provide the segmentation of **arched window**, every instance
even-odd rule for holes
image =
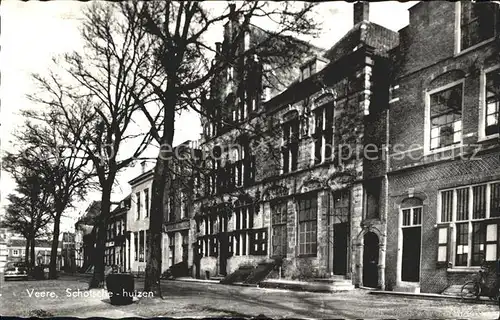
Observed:
[[[286,173],[297,170],[298,149],[299,129],[299,115],[297,110],[291,110],[283,116],[283,147],[282,149],[283,159],[282,163],[283,173]]]

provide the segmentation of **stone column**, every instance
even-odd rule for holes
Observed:
[[[378,287],[383,290],[385,290],[385,271],[386,251],[386,236],[382,234],[380,241],[379,248],[379,252],[378,273]]]
[[[130,249],[130,255],[129,264],[128,268],[132,271],[133,271],[133,267],[135,259],[135,236],[134,232],[131,232],[130,237],[129,245]]]
[[[353,278],[355,287],[360,287],[363,283],[363,243],[359,242],[355,242],[354,247],[355,252],[354,259],[355,268]]]

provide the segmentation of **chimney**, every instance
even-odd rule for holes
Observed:
[[[145,160],[140,163],[141,165],[141,174],[145,173],[146,169],[146,162]]]
[[[359,1],[354,3],[354,21],[353,19],[354,25],[355,25],[363,21],[369,21],[369,2],[367,1]]]
[[[230,15],[229,13],[230,18],[234,17],[234,14],[236,10],[236,4],[232,3],[230,3],[229,5]]]

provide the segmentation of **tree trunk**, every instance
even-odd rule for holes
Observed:
[[[154,297],[161,297],[161,291],[160,284],[162,260],[162,231],[164,211],[164,192],[167,180],[168,164],[168,160],[162,160],[160,155],[158,156],[154,172],[154,176],[152,186],[152,192],[149,229],[150,233],[150,240],[149,244],[145,277],[145,284],[144,291],[149,292],[153,292]]]
[[[104,186],[103,186],[101,198],[101,210],[98,222],[97,231],[96,229],[95,247],[92,251],[92,262],[94,269],[93,276],[89,285],[89,288],[102,288],[104,285],[105,270],[104,261],[105,248],[106,236],[106,226],[107,220],[109,216],[111,202],[110,204],[111,190],[112,182]]]
[[[35,248],[36,240],[34,237],[31,241],[30,260],[31,266],[35,266],[36,264]]]
[[[144,291],[148,292],[152,292],[155,297],[161,297],[161,288],[160,284],[162,259],[162,232],[164,212],[164,197],[165,187],[168,187],[167,182],[171,184],[169,169],[169,157],[172,155],[167,155],[165,151],[172,150],[175,127],[175,108],[177,101],[176,83],[174,79],[170,79],[165,94],[162,98],[162,102],[164,106],[164,116],[163,131],[158,158],[155,167],[151,203],[150,224],[149,228],[150,232],[149,252],[147,260]]]
[[[62,213],[62,211],[60,212],[56,212],[56,214],[54,218],[54,230],[52,242],[50,259],[49,270],[49,279],[56,279],[57,277],[57,264],[58,254],[57,256],[58,251],[57,251],[59,244],[60,225],[60,221]]]
[[[30,239],[31,237],[29,236],[27,237],[26,238],[25,255],[25,257],[24,257],[26,265],[30,265],[29,256],[29,250],[31,242],[31,241],[35,241]]]

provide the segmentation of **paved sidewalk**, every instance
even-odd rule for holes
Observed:
[[[457,301],[465,303],[482,304],[486,304],[497,305],[499,302],[492,300],[487,297],[480,297],[478,300],[474,299],[463,299],[459,296],[438,294],[430,293],[420,293],[406,292],[386,291],[378,290],[370,291],[370,294],[377,295],[384,295],[405,297],[410,298],[431,299],[448,300]]]
[[[95,317],[118,318],[139,317],[218,318],[222,317],[241,318],[251,318],[264,315],[273,318],[304,318],[385,319],[389,318],[406,319],[494,319],[498,318],[498,307],[490,304],[467,304],[455,299],[417,299],[398,295],[386,296],[371,294],[365,290],[355,290],[339,293],[316,293],[273,289],[231,286],[197,281],[161,281],[163,299],[143,298],[130,305],[122,306],[110,306],[109,299],[100,293],[99,289],[93,289],[94,295],[87,292],[87,279],[79,277],[62,277],[57,280],[33,281],[9,281],[1,288],[0,309],[1,316],[40,317]],[[38,292],[54,292],[57,298],[30,296],[30,290]],[[134,289],[142,290],[144,283],[137,278]],[[76,292],[75,296],[68,296],[67,289],[71,292]]]

